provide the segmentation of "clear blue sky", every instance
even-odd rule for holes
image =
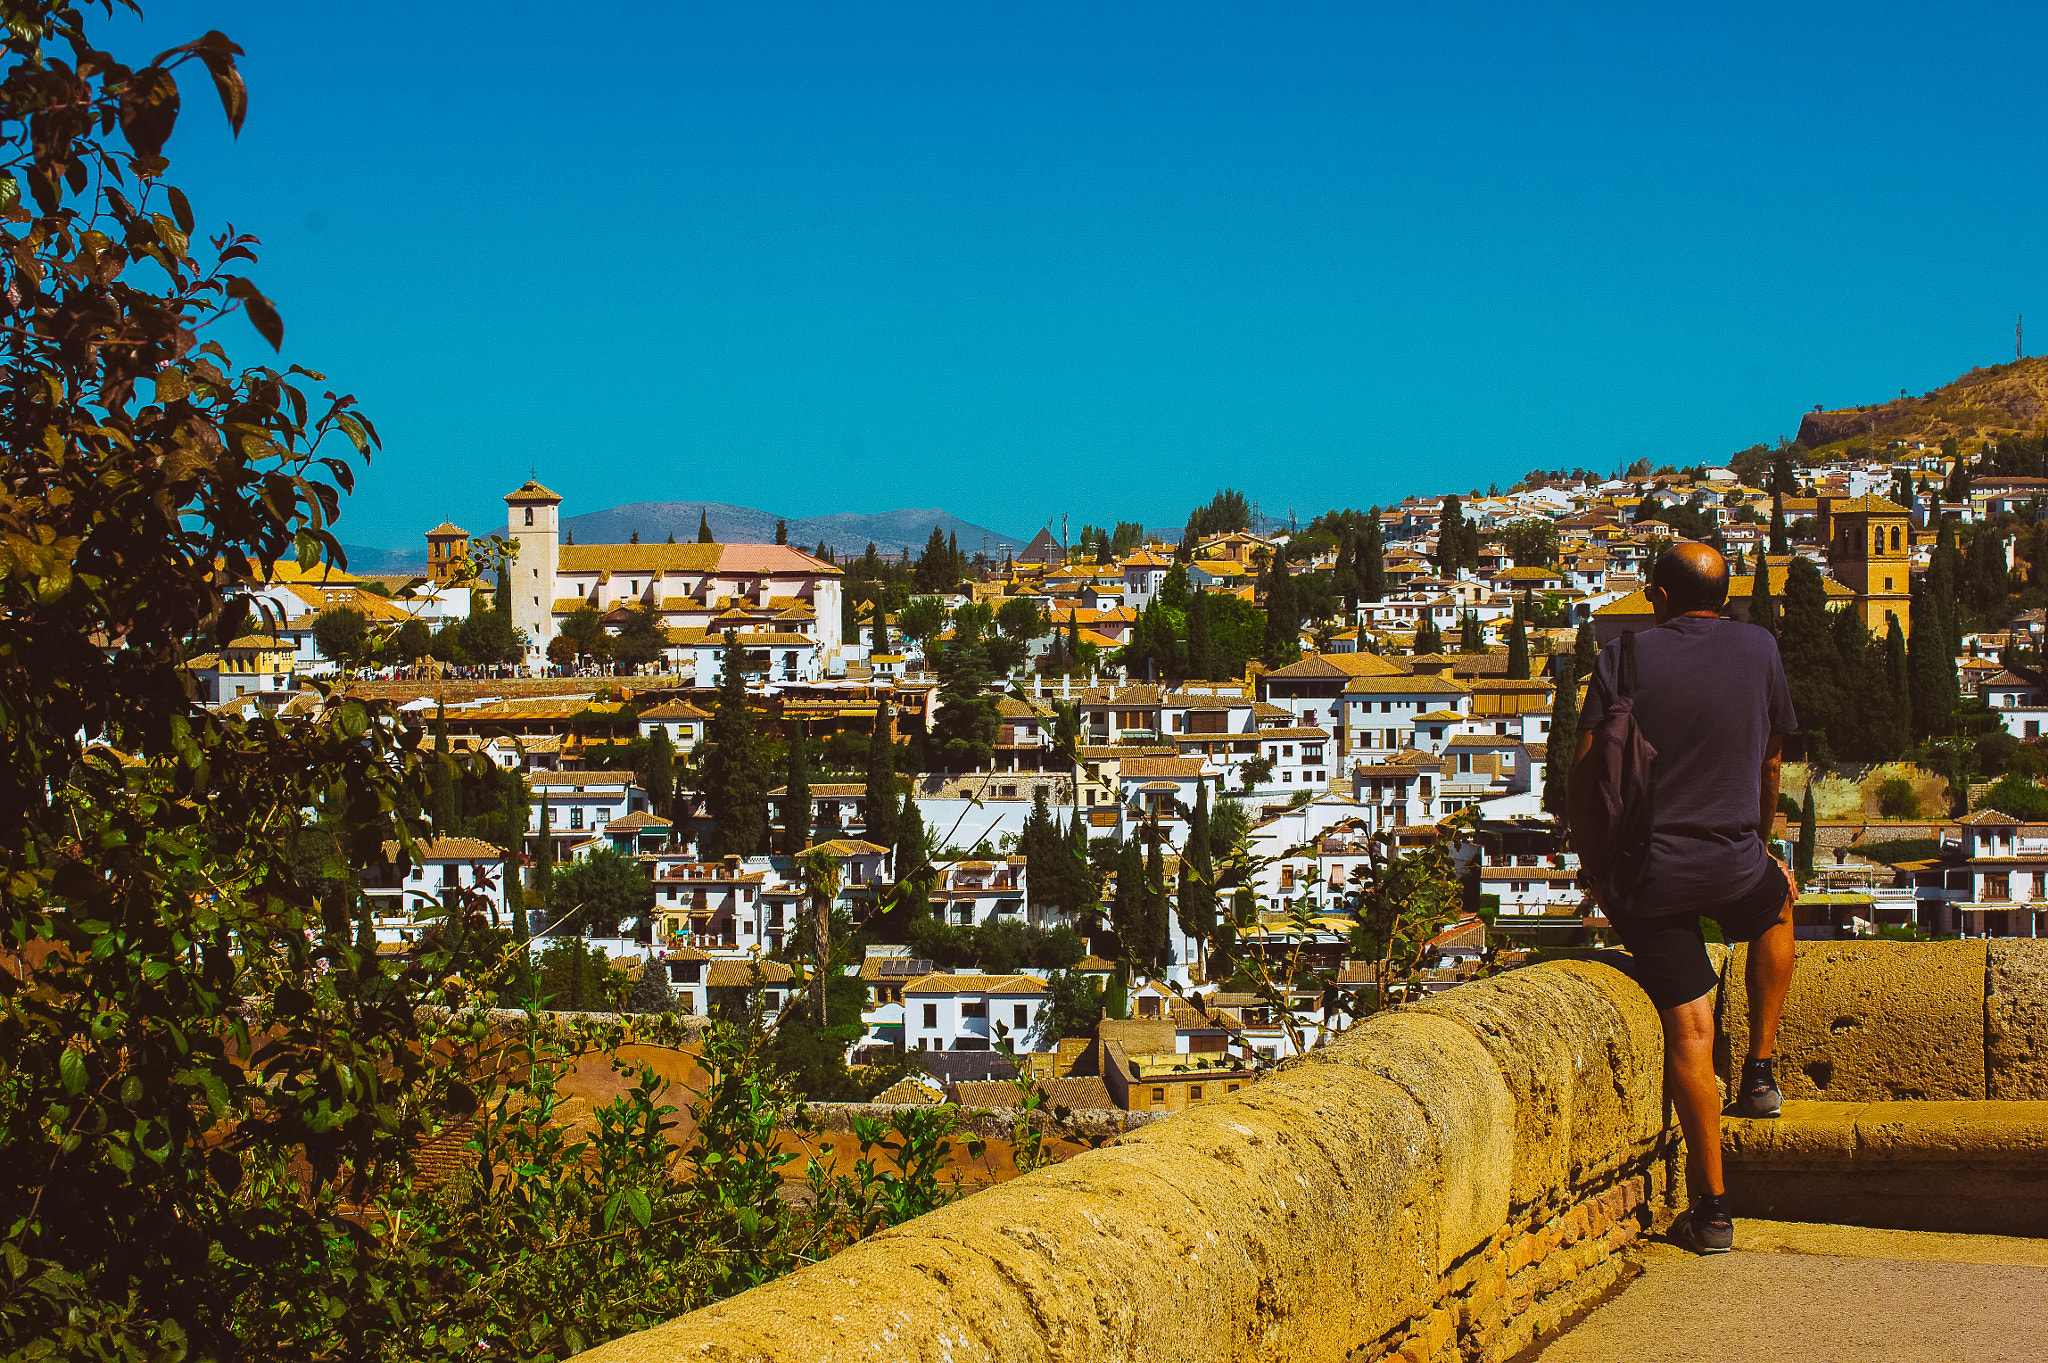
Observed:
[[[344,540],[409,549],[444,516],[479,531],[502,524],[501,495],[535,467],[576,513],[632,500],[718,500],[797,515],[931,505],[1022,536],[1050,517],[1176,525],[1219,485],[1238,485],[1278,515],[1514,480],[1528,468],[1710,459],[1793,432],[1803,409],[1885,399],[2011,356],[2014,313],[2030,311],[2048,352],[2048,182],[2042,174],[2048,19],[2038,6],[1621,6],[1109,5],[321,5],[182,0],[116,26],[115,50],[134,59],[217,26],[244,45],[251,113],[236,145],[195,65],[170,155],[199,212],[265,238],[258,280],[284,311],[288,358],[325,370],[380,422],[387,446],[344,515]]]

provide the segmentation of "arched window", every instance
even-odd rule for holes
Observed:
[[[531,527],[534,523],[533,510],[530,506],[524,509],[524,524]]]
[[[1890,550],[1895,553],[1901,550],[1901,529],[1895,526],[1890,529]]]
[[[1876,527],[1873,531],[1873,553],[1882,554],[1884,550],[1884,527]]]

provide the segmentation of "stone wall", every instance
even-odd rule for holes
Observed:
[[[1570,960],[1514,971],[1375,1018],[1236,1095],[1145,1126],[1100,1149],[988,1190],[854,1246],[828,1261],[587,1355],[595,1363],[680,1359],[847,1360],[1105,1359],[1505,1360],[1591,1302],[1627,1271],[1619,1250],[1641,1235],[1662,1205],[1666,1174],[1659,1022],[1645,995],[1610,965]]]

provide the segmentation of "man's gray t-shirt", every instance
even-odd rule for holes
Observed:
[[[1645,739],[1655,751],[1652,848],[1644,882],[1632,897],[1627,912],[1645,917],[1715,908],[1752,890],[1768,867],[1767,830],[1759,831],[1760,774],[1768,738],[1798,728],[1775,638],[1760,627],[1717,618],[1682,615],[1636,635],[1635,716]],[[1595,665],[1580,719],[1580,733],[1589,732],[1604,716],[1615,691],[1620,654],[1619,639],[1603,649]]]

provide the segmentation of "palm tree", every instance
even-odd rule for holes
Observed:
[[[830,930],[831,910],[841,887],[841,865],[838,859],[822,847],[811,846],[796,855],[795,864],[811,901],[812,915],[814,969],[811,986],[819,1028],[826,1026],[826,978],[830,962]]]

